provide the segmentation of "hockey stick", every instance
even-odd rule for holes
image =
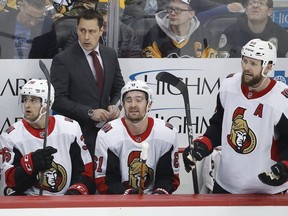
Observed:
[[[51,84],[50,75],[48,70],[46,66],[42,60],[39,60],[39,65],[46,78],[48,87],[47,100],[46,112],[45,119],[45,125],[44,134],[43,149],[45,149],[47,145],[48,127],[50,111],[50,102],[51,88]],[[42,196],[43,194],[43,188],[44,174],[45,173],[41,172],[39,174],[39,180],[40,188],[39,195]]]
[[[186,117],[188,133],[188,141],[190,149],[190,153],[194,147],[193,138],[193,133],[191,117],[190,105],[189,96],[187,85],[180,80],[180,79],[173,75],[167,72],[161,72],[157,74],[156,79],[159,81],[161,81],[173,86],[178,89],[183,97],[184,100]],[[195,162],[192,168],[192,175],[194,192],[195,194],[199,194],[198,180],[197,174],[196,165]]]
[[[142,150],[140,156],[141,167],[140,176],[140,182],[139,193],[137,194],[143,194],[145,189],[145,170],[146,162],[148,155],[148,153],[149,143],[144,141],[142,144]]]

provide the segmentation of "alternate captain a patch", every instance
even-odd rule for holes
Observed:
[[[288,98],[288,89],[284,89],[281,93],[283,95],[287,98]]]

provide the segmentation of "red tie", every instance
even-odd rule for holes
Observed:
[[[96,51],[92,51],[88,54],[92,56],[94,66],[96,73],[97,85],[99,92],[100,95],[102,95],[103,86],[104,80],[104,75],[102,67],[97,56],[98,52]]]

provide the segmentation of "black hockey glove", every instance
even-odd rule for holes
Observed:
[[[265,184],[272,186],[279,186],[283,184],[287,181],[288,181],[288,169],[287,164],[288,166],[288,161],[284,161],[287,163],[281,162],[279,162],[272,166],[270,172],[264,172],[259,174],[258,176],[261,181]]]
[[[138,194],[139,192],[139,188],[129,188],[131,189],[127,189],[124,193],[124,195],[133,194]]]
[[[212,145],[210,139],[206,137],[202,136],[201,136],[194,141],[194,149],[192,149],[192,156],[190,153],[190,147],[185,148],[184,152],[183,153],[183,159],[185,167],[186,172],[190,172],[195,164],[195,160],[199,161],[203,159],[205,157],[209,155],[212,151]]]
[[[54,157],[51,155],[57,152],[57,149],[54,148],[50,146],[47,146],[47,147],[43,149],[39,149],[34,152],[32,152],[31,156],[33,164],[33,173],[37,173],[40,171],[44,171],[51,168]]]

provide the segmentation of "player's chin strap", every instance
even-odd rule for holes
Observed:
[[[148,112],[146,112],[146,113],[142,120],[136,123],[131,122],[127,117],[126,119],[131,123],[129,124],[131,124],[135,126],[136,127],[140,126],[138,125],[140,124],[147,118],[148,114]],[[126,115],[124,116],[126,117]]]
[[[253,88],[255,87],[250,87],[250,89],[256,91],[260,88],[261,88],[264,83],[268,77],[268,76],[272,70],[272,67],[271,69],[265,76],[264,71],[268,64],[266,64],[264,63],[262,67],[262,69],[261,74],[263,78],[264,76],[264,78],[261,82],[261,84],[257,87]]]
[[[40,120],[42,116],[46,114],[46,112],[45,110],[42,114],[42,112],[44,108],[43,105],[40,110],[39,114],[36,120],[31,122],[32,121],[30,121],[24,117],[24,118],[28,123],[32,124],[36,123]]]

